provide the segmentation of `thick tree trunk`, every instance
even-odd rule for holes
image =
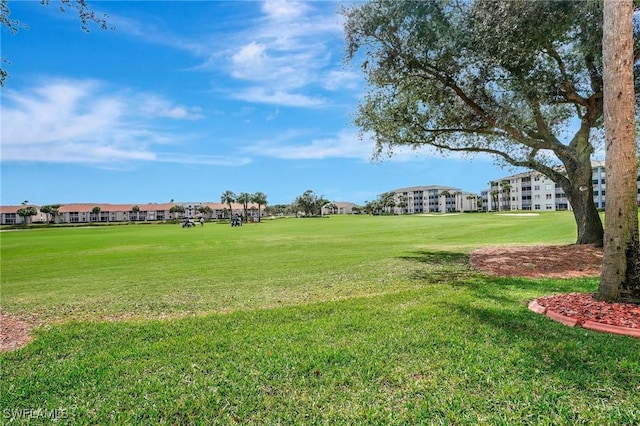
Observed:
[[[603,49],[604,79],[604,109],[607,191],[606,198],[605,221],[604,256],[600,283],[598,293],[598,299],[609,301],[627,300],[640,302],[640,279],[639,273],[640,247],[638,233],[637,186],[636,182],[637,170],[635,131],[633,63],[633,5],[632,0],[604,0],[604,26]]]
[[[604,231],[601,219],[598,211],[593,200],[592,171],[590,156],[588,152],[580,159],[578,164],[571,164],[565,163],[568,179],[561,179],[557,181],[563,189],[571,206],[577,228],[577,237],[576,244],[591,244],[599,247],[603,246]]]

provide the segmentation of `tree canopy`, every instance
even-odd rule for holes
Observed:
[[[577,242],[602,244],[603,228],[593,200],[591,177],[591,157],[602,138],[603,115],[602,38],[602,10],[599,1],[510,1],[480,0],[465,2],[456,0],[426,1],[375,0],[343,9],[348,60],[360,62],[369,88],[358,108],[355,122],[364,134],[371,134],[377,146],[377,155],[392,154],[396,146],[430,147],[442,153],[449,151],[492,155],[500,164],[530,168],[545,174],[562,187],[572,207],[578,230]],[[634,53],[636,64],[640,58],[640,50],[636,42]],[[639,85],[640,73],[636,66],[635,84]]]
[[[306,215],[304,216],[312,216],[321,215],[321,211],[323,206],[330,202],[322,196],[318,196],[311,190],[307,190],[301,195],[296,198],[293,204]]]
[[[103,29],[116,29],[108,24],[108,15],[104,14],[101,16],[97,15],[88,5],[86,0],[58,0],[58,7],[61,13],[65,13],[71,9],[76,10],[81,25],[81,29],[85,32],[90,32],[90,27],[92,23],[97,25]],[[29,26],[17,19],[11,17],[11,12],[8,5],[8,0],[0,0],[0,27],[4,27],[12,34],[16,34],[21,29],[28,29]],[[4,68],[4,64],[10,63],[4,56],[1,60],[2,64],[0,67],[0,87],[4,86],[5,80],[9,76],[8,71]],[[40,0],[41,5],[49,5],[51,0]]]

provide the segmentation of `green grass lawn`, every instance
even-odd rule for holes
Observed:
[[[177,225],[148,225],[14,231],[1,233],[2,312],[33,317],[45,325],[35,330],[36,339],[25,348],[1,355],[0,405],[3,423],[48,423],[54,415],[64,424],[548,424],[639,424],[640,412],[640,340],[570,328],[526,310],[527,300],[556,292],[596,291],[598,279],[536,280],[488,277],[467,268],[467,254],[476,247],[509,244],[572,244],[576,235],[571,213],[559,212],[530,216],[506,216],[491,214],[386,217],[357,216],[316,219],[279,219],[237,228],[209,222],[204,228],[184,229]]]

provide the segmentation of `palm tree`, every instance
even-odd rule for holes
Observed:
[[[101,211],[101,209],[99,206],[95,206],[92,210],[93,216],[94,221],[99,221],[99,215]]]
[[[251,197],[251,201],[256,204],[258,205],[258,220],[260,223],[261,219],[261,206],[265,206],[266,208],[267,202],[267,195],[262,192],[255,192]]]
[[[494,211],[499,211],[499,190],[495,189],[490,192],[491,197]]]
[[[140,207],[138,205],[134,205],[132,208],[132,212],[136,214],[136,219],[134,220],[138,221],[139,219]]]
[[[462,199],[462,192],[460,191],[455,191],[453,195],[454,195],[455,199],[454,200],[455,206],[455,210],[457,211],[461,211],[463,210]],[[458,205],[459,203],[459,207]]]
[[[387,213],[392,213],[392,208],[396,206],[395,199],[395,193],[393,192],[384,192],[380,197],[380,204],[382,208],[386,210]]]
[[[471,195],[467,195],[466,199],[468,200],[472,209],[476,211],[478,210],[478,204],[477,202],[478,198],[476,195],[470,194]]]
[[[510,193],[512,187],[511,186],[508,180],[505,180],[500,183],[501,189],[502,187],[503,199],[503,203],[507,206],[506,210],[511,210]],[[504,203],[504,200],[506,200],[506,203]]]
[[[408,197],[405,195],[401,195],[397,198],[399,198],[397,205],[401,210],[401,214],[406,213],[406,209],[408,205]]]
[[[229,208],[230,216],[232,216],[232,203],[236,202],[236,197],[235,193],[229,190],[226,190],[221,196],[221,203],[223,204],[227,204]]]
[[[442,190],[439,195],[440,197],[444,197],[444,207],[440,209],[441,212],[446,213],[447,211],[446,204],[447,198],[451,196],[451,193],[447,190]]]
[[[333,214],[337,213],[337,210],[338,208],[335,202],[329,202],[323,206],[323,209],[326,209],[328,212],[328,214]]]
[[[251,200],[251,194],[245,192],[241,192],[237,197],[237,202],[241,203],[243,206],[243,219],[245,223],[248,221],[247,213],[248,209],[248,205]]]

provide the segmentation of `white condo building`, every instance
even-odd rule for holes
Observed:
[[[541,211],[571,210],[570,206],[562,188],[549,178],[537,171],[529,171],[497,179],[492,181],[490,189],[481,192],[482,211],[528,210]],[[592,180],[594,201],[598,209],[604,209],[606,192],[605,167],[604,161],[592,161]]]
[[[463,212],[478,211],[477,202],[477,195],[457,188],[445,186],[431,185],[429,186],[417,186],[397,189],[389,192],[394,192],[394,198],[395,206],[392,211],[397,214],[408,214],[438,212],[442,213],[458,211]]]

